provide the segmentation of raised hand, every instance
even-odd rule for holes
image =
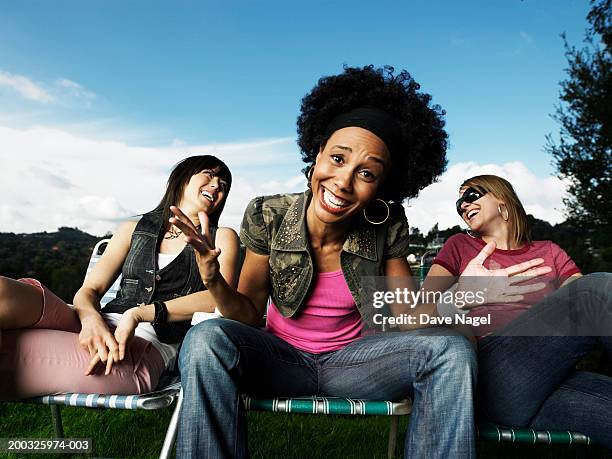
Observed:
[[[85,375],[91,374],[96,366],[101,362],[112,365],[112,362],[119,359],[119,347],[117,341],[100,315],[96,313],[89,316],[81,320],[81,331],[79,334],[79,343],[83,348],[87,349],[92,359],[89,366],[86,370]]]
[[[482,302],[480,299],[470,304],[465,304],[465,309],[489,303],[510,303],[522,301],[525,294],[535,292],[545,288],[547,283],[539,282],[524,286],[525,282],[551,272],[551,266],[541,266],[545,261],[541,258],[537,258],[505,268],[493,269],[487,269],[484,265],[485,260],[494,252],[496,246],[495,242],[489,242],[476,257],[469,262],[458,281],[456,290],[463,292],[481,292]]]
[[[205,287],[209,283],[216,280],[220,274],[220,268],[218,260],[221,250],[215,246],[210,233],[209,220],[207,214],[201,211],[198,214],[201,225],[201,233],[186,215],[178,207],[172,206],[169,208],[174,215],[169,221],[183,232],[183,239],[195,249],[196,259],[201,277]]]

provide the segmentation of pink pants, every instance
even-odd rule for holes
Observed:
[[[95,368],[95,373],[85,377],[84,373],[91,360],[90,353],[79,345],[78,337],[81,327],[77,314],[63,301],[35,279],[20,279],[20,281],[38,287],[43,293],[43,311],[40,320],[29,329],[3,330],[0,348],[0,399],[20,399],[49,394],[68,392],[107,394],[140,394],[154,390],[164,369],[163,358],[149,341],[134,336],[127,346],[124,360],[113,365],[110,375],[105,376],[103,364]]]

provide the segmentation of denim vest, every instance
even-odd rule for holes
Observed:
[[[311,254],[305,219],[307,207],[313,194],[308,190],[302,193],[258,197],[252,200],[247,207],[241,227],[240,237],[243,244],[255,253],[269,256],[271,290],[271,297],[283,317],[292,317],[300,310],[313,286],[315,270]],[[380,328],[373,320],[376,310],[372,308],[371,289],[367,289],[363,280],[384,275],[384,260],[407,256],[409,247],[409,229],[403,207],[398,204],[390,204],[390,217],[381,225],[368,224],[360,215],[356,217],[344,243],[340,257],[341,269],[353,298],[364,322],[369,328]]]
[[[155,301],[166,301],[200,291],[205,290],[196,262],[196,258],[193,249],[190,245],[186,245],[182,252],[167,266],[158,271],[156,260],[159,248],[164,232],[164,226],[161,220],[161,211],[154,211],[143,215],[137,224],[132,236],[130,248],[122,268],[122,278],[117,297],[106,305],[104,309],[105,313],[112,312],[121,313],[140,304],[150,304]],[[163,324],[155,324],[154,328],[160,341],[167,343],[180,343],[190,327],[190,321],[180,321]],[[217,227],[211,227],[211,235],[214,241]]]

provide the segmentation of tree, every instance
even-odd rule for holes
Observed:
[[[612,226],[612,26],[612,0],[591,0],[591,9],[587,17],[589,24],[584,41],[585,47],[578,49],[568,44],[565,34],[561,35],[565,46],[565,55],[568,61],[567,79],[561,82],[560,103],[552,117],[561,124],[558,144],[548,135],[546,150],[552,154],[560,178],[568,180],[568,197],[564,200],[568,217],[576,222],[589,225],[589,227],[602,225],[608,228]]]

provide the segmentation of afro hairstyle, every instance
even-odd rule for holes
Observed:
[[[314,88],[302,100],[300,114],[297,121],[298,143],[303,161],[307,164],[305,174],[314,162],[318,153],[327,143],[326,133],[329,123],[338,115],[363,106],[372,106],[383,110],[395,118],[401,132],[402,148],[390,152],[392,165],[379,193],[380,198],[400,203],[406,199],[416,197],[419,191],[436,180],[446,167],[447,134],[445,130],[444,111],[437,105],[430,106],[431,95],[419,92],[420,85],[404,70],[394,75],[394,67],[375,68],[371,65],[362,68],[346,67],[340,75],[322,77]]]

